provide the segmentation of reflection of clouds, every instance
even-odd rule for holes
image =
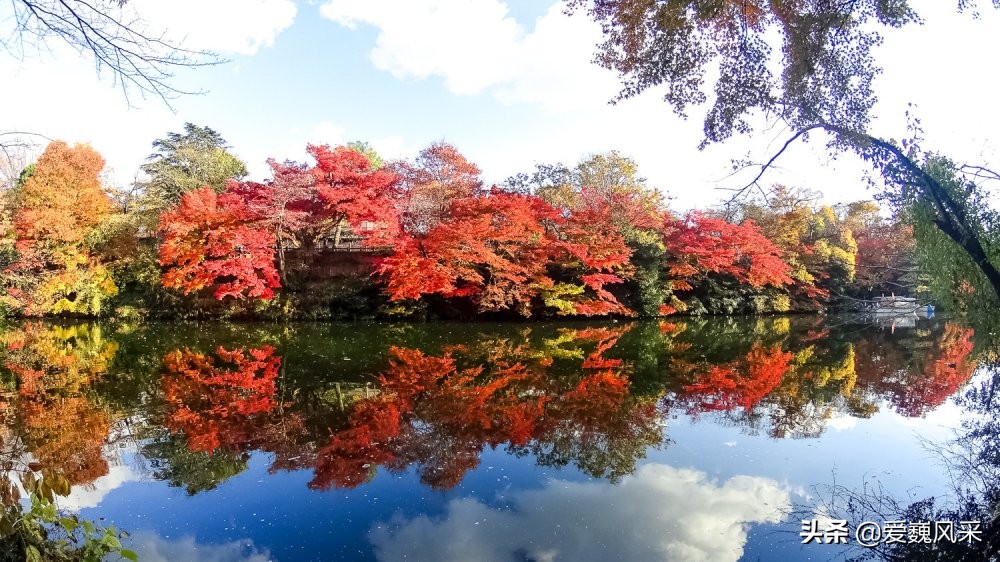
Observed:
[[[125,546],[135,551],[139,560],[146,562],[269,562],[272,558],[267,550],[258,550],[249,539],[216,545],[197,544],[192,536],[175,539],[166,539],[149,532],[140,532],[133,535]]]
[[[472,498],[449,501],[445,517],[434,520],[422,515],[410,520],[398,516],[388,523],[375,526],[369,534],[380,561],[411,560],[481,560],[598,561],[603,560],[736,561],[742,554],[750,522],[778,523],[790,507],[789,493],[770,479],[737,475],[720,485],[699,471],[650,463],[615,486],[605,482],[581,482],[551,481],[542,489],[512,493],[511,510],[494,509]]]
[[[140,480],[140,475],[133,471],[127,466],[112,466],[107,473],[88,484],[74,485],[69,496],[57,498],[57,503],[60,508],[72,511],[78,511],[85,508],[90,508],[98,506],[107,494],[125,483]]]
[[[840,413],[835,413],[826,421],[826,426],[837,431],[841,431],[850,430],[856,427],[858,418]]]
[[[949,400],[918,417],[898,414],[894,416],[900,425],[909,428],[919,429],[922,436],[929,438],[934,437],[948,437],[954,429],[960,428],[962,421],[966,420],[970,414],[952,400]],[[930,436],[926,432],[934,432]]]

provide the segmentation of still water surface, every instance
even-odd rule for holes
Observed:
[[[335,325],[158,324],[143,326],[31,323],[6,325],[2,333],[1,454],[60,472],[74,485],[60,507],[130,532],[129,545],[145,560],[263,561],[342,560],[827,560],[842,554],[843,546],[800,543],[802,512],[825,514],[835,484],[858,490],[876,482],[884,494],[914,499],[945,494],[951,483],[932,445],[950,439],[968,415],[954,398],[978,375],[973,331],[955,322],[922,319],[914,326],[874,326],[839,318],[798,318],[677,320],[670,323]]]

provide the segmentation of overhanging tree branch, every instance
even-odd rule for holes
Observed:
[[[986,251],[980,234],[973,229],[968,212],[941,183],[893,143],[865,133],[861,133],[841,126],[820,122],[799,129],[764,163],[752,181],[737,189],[730,202],[745,194],[755,186],[759,186],[759,181],[789,147],[793,143],[809,132],[815,130],[823,130],[836,136],[838,141],[853,147],[862,158],[874,164],[888,182],[918,190],[918,197],[930,203],[934,214],[933,223],[943,233],[965,251],[985,276],[996,293],[1000,298],[1000,272]]]
[[[170,100],[180,95],[201,92],[185,90],[174,85],[173,80],[178,69],[215,65],[225,61],[212,52],[185,48],[169,39],[164,34],[151,31],[146,24],[127,10],[128,0],[11,0],[14,28],[5,40],[0,37],[0,48],[17,57],[24,58],[27,50],[46,48],[54,38],[81,52],[88,52],[93,56],[98,72],[107,68],[131,105],[130,93],[137,90],[142,97],[151,96],[158,98],[170,107]]]

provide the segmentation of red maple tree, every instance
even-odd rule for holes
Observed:
[[[747,221],[742,224],[734,224],[693,211],[681,219],[666,220],[664,226],[664,239],[668,256],[667,269],[673,280],[673,288],[677,290],[689,290],[691,286],[688,280],[700,274],[714,273],[732,276],[738,281],[756,287],[768,285],[778,286],[792,283],[788,265],[783,261],[780,249],[763,235],[752,221]]]
[[[406,231],[415,237],[424,235],[447,217],[452,201],[482,195],[483,183],[480,177],[480,169],[457,150],[453,145],[437,141],[421,151],[414,162],[395,162],[391,164],[392,170],[401,178],[403,219]]]
[[[399,214],[396,206],[399,198],[399,177],[390,170],[373,168],[368,157],[356,150],[344,146],[336,147],[308,145],[307,150],[318,162],[312,171],[319,200],[321,204],[318,214],[326,228],[325,235],[334,236],[336,246],[348,227],[354,234],[362,236],[365,244],[376,246],[393,245],[400,232]]]
[[[160,220],[160,231],[162,238],[159,250],[159,261],[164,270],[161,280],[164,287],[181,290],[186,294],[213,287],[216,299],[230,297],[239,299],[252,298],[270,299],[281,285],[275,265],[275,233],[257,224],[262,216],[247,204],[246,199],[238,193],[228,190],[220,195],[208,186],[184,195],[177,207],[163,214]]]
[[[281,163],[269,158],[268,163],[272,171],[272,179],[263,183],[253,182],[230,182],[228,191],[240,197],[255,220],[255,226],[273,232],[279,276],[283,286],[287,283],[285,251],[288,246],[311,246],[322,229],[322,208],[315,185],[316,181],[313,170],[306,165],[288,161]]]
[[[444,297],[468,299],[482,311],[513,311],[528,317],[538,305],[554,308],[561,314],[590,314],[630,313],[603,287],[621,280],[620,274],[626,272],[629,253],[621,237],[596,223],[589,223],[590,215],[583,214],[567,217],[540,198],[494,190],[487,195],[453,200],[446,219],[421,237],[409,237],[397,248],[397,252],[380,264],[378,271],[386,281],[386,291],[392,300],[415,299],[427,294],[438,294]]]

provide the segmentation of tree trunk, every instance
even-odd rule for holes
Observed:
[[[280,224],[276,226],[275,233],[275,247],[278,265],[279,279],[283,288],[287,288],[287,281],[285,263],[285,255],[282,228]]]
[[[339,221],[336,228],[335,233],[334,248],[340,249],[341,244],[341,240],[343,228],[343,221]]]
[[[958,203],[942,185],[923,168],[913,161],[896,146],[884,140],[865,134],[861,136],[873,146],[892,155],[907,173],[912,176],[912,180],[921,190],[921,196],[928,200],[935,212],[934,224],[943,233],[955,242],[969,256],[984,275],[993,290],[996,297],[1000,300],[1000,271],[987,254],[977,233],[971,228],[967,210]],[[843,128],[824,124],[818,127],[840,135],[860,136]]]

